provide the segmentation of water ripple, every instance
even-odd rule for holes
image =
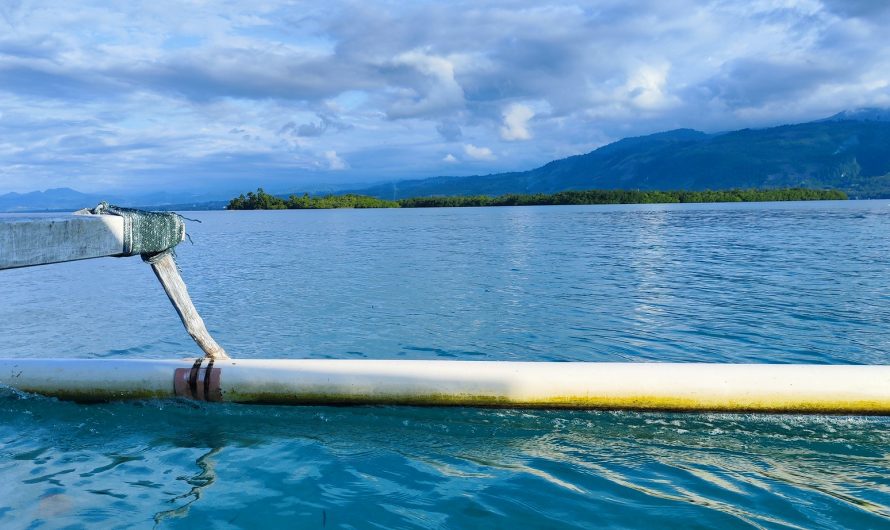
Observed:
[[[400,408],[300,408],[205,405],[173,400],[82,406],[0,389],[0,527],[213,527],[545,528],[562,527],[878,528],[890,525],[890,419],[873,418]],[[205,222],[190,227],[196,245],[183,247],[178,256],[192,295],[216,338],[239,357],[419,358],[539,360],[886,363],[890,339],[889,209],[884,200],[860,203],[522,208],[402,211],[193,213]],[[138,260],[96,260],[28,270],[4,271],[4,296],[0,308],[0,347],[5,355],[27,357],[178,357],[196,352],[149,269]]]

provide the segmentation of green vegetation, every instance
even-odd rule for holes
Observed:
[[[553,194],[509,194],[492,197],[484,195],[470,196],[422,197],[398,200],[402,208],[430,207],[499,206],[615,204],[686,203],[738,202],[794,201],[807,200],[844,200],[848,197],[844,192],[833,190],[816,190],[797,188],[765,190],[685,191],[594,190],[580,191],[566,191]]]
[[[667,191],[606,190],[566,191],[553,194],[508,194],[496,196],[486,195],[419,197],[388,201],[372,197],[352,194],[310,197],[307,193],[300,197],[292,195],[287,200],[265,193],[261,188],[255,193],[251,192],[233,199],[226,208],[230,210],[283,209],[377,208],[475,207],[490,206],[569,205],[677,203],[751,202],[822,200],[847,200],[846,193],[836,190],[817,190],[801,188],[769,189],[738,189],[718,191]]]
[[[230,201],[226,208],[230,210],[259,210],[282,209],[325,209],[348,208],[396,208],[400,206],[398,202],[382,200],[372,197],[352,194],[340,195],[329,195],[318,197],[310,197],[307,193],[301,196],[291,195],[285,199],[267,193],[260,187],[256,193],[250,192],[246,195],[242,195]]]
[[[866,199],[870,198],[875,199],[890,198],[890,173],[881,176],[867,177],[859,175],[846,176],[838,179],[837,187],[845,189],[850,197],[858,199]]]

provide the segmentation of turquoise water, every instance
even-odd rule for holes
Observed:
[[[0,390],[0,528],[188,528],[303,528],[591,528],[789,528],[890,528],[890,421],[883,418],[397,408],[260,407],[160,401],[85,406]],[[262,212],[200,212],[189,226],[195,245],[181,244],[179,260],[194,299],[216,338],[236,357],[266,357],[866,363],[886,363],[890,344],[890,201],[840,203]],[[182,357],[196,353],[149,268],[137,259],[104,259],[1,272],[0,351],[7,357]]]

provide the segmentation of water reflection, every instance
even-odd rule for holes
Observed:
[[[154,519],[156,526],[169,519],[186,517],[192,504],[200,500],[204,495],[204,490],[210,487],[217,479],[215,471],[215,462],[213,457],[222,451],[222,447],[215,447],[199,457],[195,463],[200,469],[199,474],[189,477],[179,477],[178,480],[184,480],[192,487],[188,492],[174,497],[169,502],[176,504],[185,499],[185,503],[173,509],[162,511],[155,514]]]
[[[369,407],[355,408],[306,408],[192,405],[176,402],[82,406],[8,396],[0,401],[0,468],[13,481],[0,489],[0,524],[35,516],[27,507],[10,501],[16,497],[43,498],[43,517],[77,520],[89,512],[99,519],[145,517],[163,529],[233,519],[236,525],[320,524],[322,516],[333,526],[377,519],[389,526],[469,526],[520,514],[539,525],[572,524],[562,519],[571,513],[577,522],[605,515],[631,524],[628,506],[664,513],[650,522],[659,526],[693,515],[705,525],[816,527],[840,520],[845,527],[890,524],[890,462],[886,440],[890,438],[890,421],[878,418],[654,414]],[[113,453],[131,455],[112,466],[105,456]],[[26,431],[36,434],[25,439],[15,434]]]
[[[200,213],[203,224],[191,226],[196,245],[182,247],[179,258],[191,292],[216,338],[238,357],[440,358],[542,360],[644,360],[742,362],[884,363],[890,339],[890,252],[886,201],[842,204],[715,205],[353,211]],[[494,527],[678,527],[693,521],[703,527],[880,527],[890,525],[890,484],[887,419],[431,409],[198,406],[175,400],[85,407],[0,391],[0,526],[271,527]],[[20,357],[180,357],[195,350],[151,273],[139,260],[97,260],[30,270],[5,271],[0,316],[0,351]],[[115,298],[115,317],[97,324],[94,314],[69,308]]]

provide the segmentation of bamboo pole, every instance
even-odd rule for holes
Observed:
[[[130,236],[125,235],[125,220],[121,216],[80,213],[76,215],[36,217],[32,216],[0,218],[0,269],[16,268],[101,257],[127,255],[124,243]],[[171,253],[165,252],[148,261],[189,334],[206,355],[213,359],[229,359],[225,350],[213,339],[191,300]]]
[[[109,256],[121,255],[124,251],[124,231],[122,218],[113,216],[83,215],[68,215],[64,216],[44,216],[0,217],[0,269],[16,268]]]
[[[242,403],[308,405],[395,405],[607,409],[781,413],[816,413],[890,415],[890,365],[783,365],[749,364],[539,362],[388,360],[220,360],[0,359],[0,384],[24,391],[80,401],[184,397],[190,399]]]
[[[172,253],[168,252],[148,260],[152,268],[188,333],[210,359],[220,360],[229,359],[224,349],[215,341],[206,328],[205,324],[191,300],[185,284],[180,275]]]

